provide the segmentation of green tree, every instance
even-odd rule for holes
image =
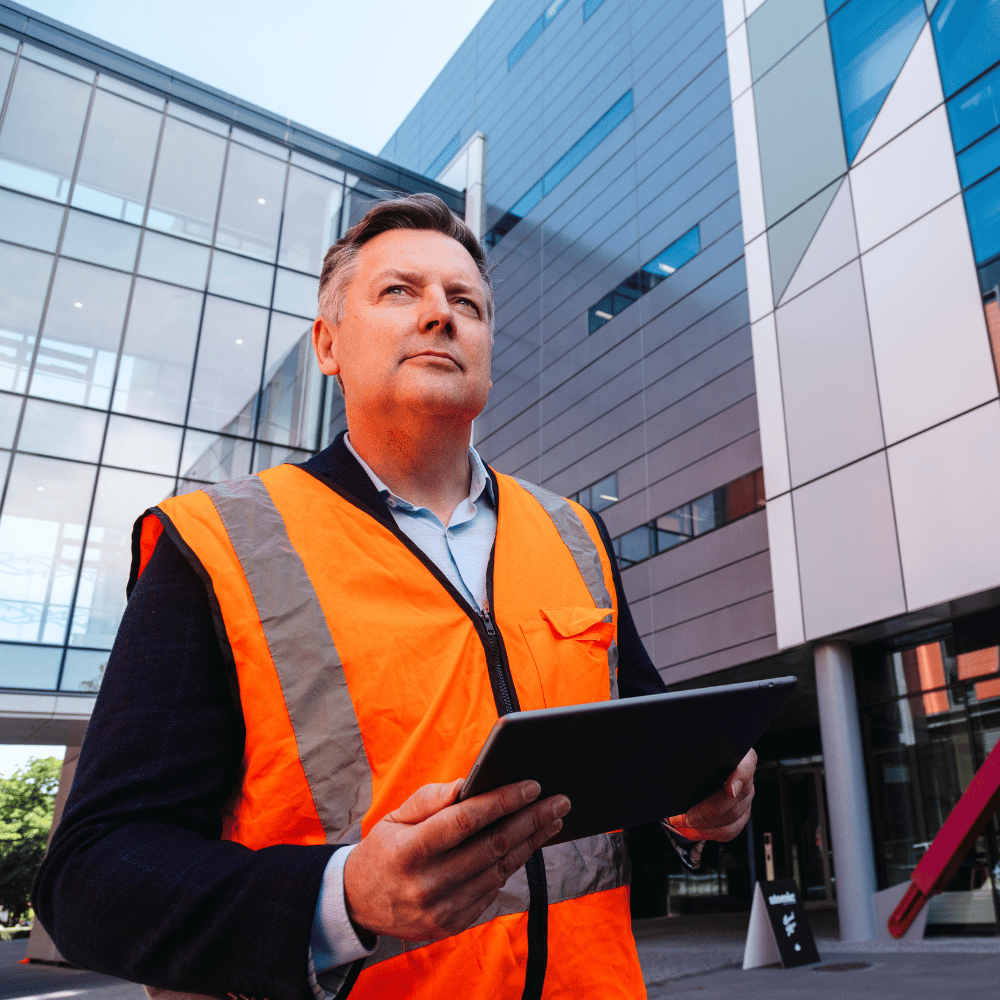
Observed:
[[[55,799],[62,763],[57,757],[31,758],[23,769],[16,769],[10,778],[0,778],[0,907],[8,912],[7,924],[14,925],[28,911],[31,886],[46,850],[48,834],[53,820]]]

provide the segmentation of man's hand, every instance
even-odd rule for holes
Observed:
[[[345,897],[349,919],[365,931],[419,941],[437,940],[457,933],[471,925],[495,900],[509,877],[526,862],[532,853],[557,833],[571,805],[564,795],[536,802],[541,787],[533,780],[509,785],[455,804],[463,779],[449,784],[429,784],[420,788],[402,805],[379,821],[349,855],[344,872]]]
[[[731,841],[741,832],[749,819],[754,790],[753,780],[757,759],[755,751],[751,749],[719,790],[680,816],[670,817],[669,822],[681,835],[691,840]]]

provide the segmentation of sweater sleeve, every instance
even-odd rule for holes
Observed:
[[[275,1000],[313,1000],[309,984],[309,949],[312,920],[323,873],[334,846],[279,845],[255,851],[221,838],[223,810],[238,782],[246,734],[215,627],[206,587],[164,532],[128,603],[82,748],[73,787],[34,888],[33,906],[64,957],[74,964],[155,987],[224,997],[228,993]]]

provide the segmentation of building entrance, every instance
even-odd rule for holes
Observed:
[[[826,905],[834,902],[834,881],[832,853],[830,847],[823,767],[819,759],[812,758],[799,761],[783,761],[762,764],[755,779],[756,794],[753,812],[756,872],[759,881],[793,877],[799,886],[802,898],[807,904]]]

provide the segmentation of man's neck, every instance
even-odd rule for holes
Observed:
[[[467,425],[451,428],[421,425],[415,422],[409,426],[394,425],[388,428],[374,428],[365,423],[349,425],[349,436],[352,447],[394,494],[417,506],[428,507],[444,525],[448,524],[457,506],[470,495],[471,477],[469,454],[471,427]]]

